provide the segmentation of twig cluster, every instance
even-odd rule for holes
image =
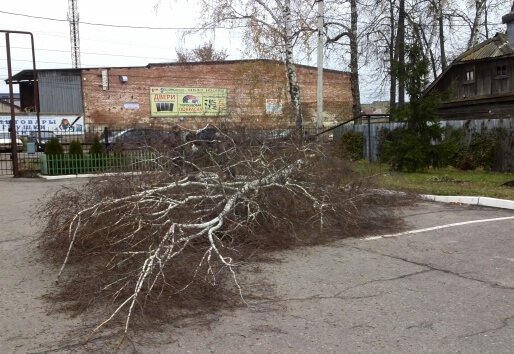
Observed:
[[[216,305],[228,299],[244,301],[243,290],[238,281],[236,268],[260,250],[283,249],[297,245],[318,243],[333,238],[354,235],[381,217],[387,197],[377,196],[356,182],[343,161],[328,156],[316,145],[296,145],[291,143],[248,145],[235,144],[227,135],[214,142],[190,142],[173,150],[151,155],[161,167],[158,171],[137,175],[93,179],[81,189],[67,189],[56,194],[45,206],[46,227],[42,236],[43,251],[60,264],[58,290],[54,298],[64,303],[66,308],[81,311],[100,305],[106,306],[110,314],[96,327],[95,332],[115,319],[124,318],[123,332],[127,332],[136,315],[160,315],[171,309],[206,304]],[[227,286],[226,276],[230,276],[235,287]]]

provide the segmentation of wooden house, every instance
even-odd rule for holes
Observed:
[[[511,45],[507,34],[499,33],[493,37],[469,49],[457,57],[427,89],[426,93],[438,92],[443,94],[443,103],[439,109],[440,119],[467,119],[510,118],[514,117],[514,49]]]

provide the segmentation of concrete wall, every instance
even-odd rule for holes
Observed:
[[[294,122],[289,103],[284,65],[276,61],[249,60],[247,61],[234,61],[199,63],[150,64],[146,67],[118,68],[107,68],[108,78],[108,88],[104,90],[102,86],[102,69],[82,69],[83,102],[86,124],[128,125],[137,123],[178,124],[190,127],[200,127],[206,124],[236,123],[251,127],[293,126]],[[228,90],[228,115],[220,117],[184,117],[150,118],[149,87],[178,87],[223,88]],[[351,118],[352,99],[351,94],[350,77],[348,73],[330,70],[324,70],[324,103],[326,119],[344,121]],[[298,78],[301,88],[302,108],[305,115],[304,120],[307,124],[315,119],[316,97],[316,69],[311,67],[297,66]],[[266,114],[265,107],[266,99],[279,99],[283,104],[283,115]],[[127,76],[127,82],[120,82],[120,76]]]

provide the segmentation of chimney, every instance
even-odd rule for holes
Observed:
[[[513,46],[514,48],[514,4],[510,12],[502,17],[502,23],[506,24],[507,26],[507,36],[508,42],[512,48]]]

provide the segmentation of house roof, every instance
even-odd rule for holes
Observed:
[[[514,57],[514,48],[509,44],[507,35],[503,33],[498,33],[493,37],[488,39],[478,44],[467,50],[454,59],[451,64],[447,66],[445,70],[425,89],[424,94],[428,94],[445,75],[450,70],[457,65],[466,64],[475,61],[482,61],[494,59]]]
[[[24,81],[33,81],[34,79],[34,73],[32,69],[27,69],[19,72],[12,76],[12,82],[14,83],[18,83]],[[42,72],[50,72],[54,71],[65,72],[71,72],[69,73],[75,72],[80,73],[80,69],[71,69],[67,68],[65,69],[36,69],[37,73]],[[9,79],[6,79],[5,82],[9,84]]]
[[[457,63],[488,59],[503,57],[514,57],[514,50],[508,42],[507,35],[503,33],[497,33],[495,36],[484,41],[469,49],[457,57],[452,63],[452,65]]]

